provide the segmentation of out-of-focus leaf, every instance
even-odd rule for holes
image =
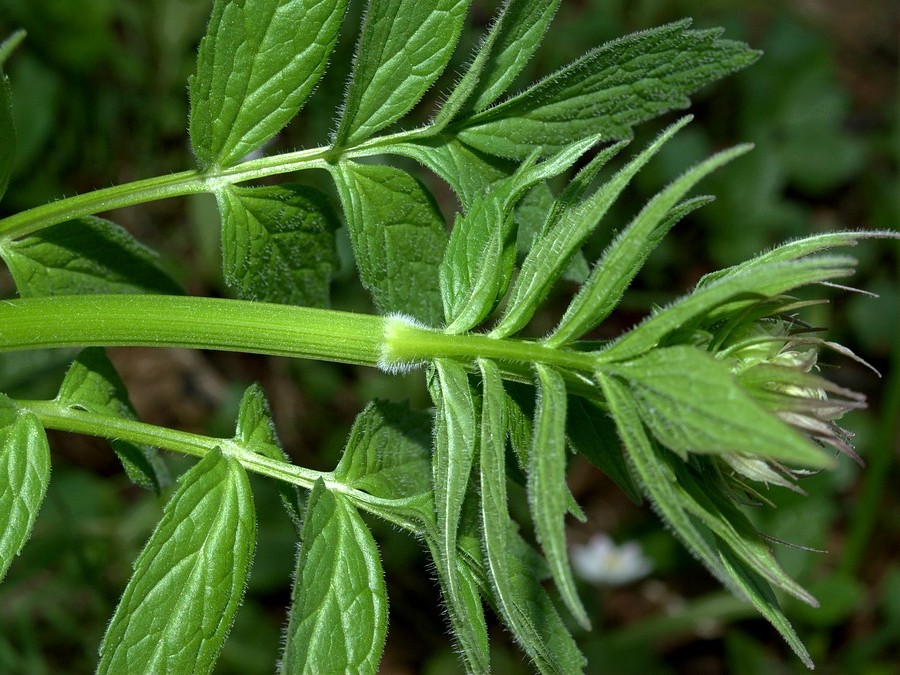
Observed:
[[[13,116],[11,90],[9,81],[4,72],[3,67],[6,60],[19,43],[25,38],[25,32],[20,30],[14,33],[0,44],[0,198],[2,198],[6,190],[12,170],[15,158],[16,144],[16,131]]]

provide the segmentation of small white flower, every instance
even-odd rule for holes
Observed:
[[[584,580],[599,585],[620,586],[644,577],[652,571],[653,566],[651,561],[645,557],[639,543],[634,540],[617,546],[607,534],[600,533],[595,535],[584,545],[572,545],[570,553],[574,569]]]

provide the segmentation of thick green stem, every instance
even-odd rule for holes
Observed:
[[[477,334],[451,335],[419,326],[402,317],[382,317],[331,310],[224,299],[154,295],[84,295],[20,299],[0,302],[0,351],[87,346],[137,346],[182,347],[270,354],[381,367],[387,371],[405,370],[436,358],[454,358],[469,363],[481,357],[527,368],[538,362],[590,376],[595,366],[591,354],[563,349],[553,349],[534,342],[510,339],[497,339]]]

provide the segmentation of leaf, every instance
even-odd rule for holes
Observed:
[[[692,553],[706,566],[709,571],[724,583],[728,583],[728,576],[710,541],[711,535],[692,520],[686,510],[671,467],[660,455],[647,435],[636,405],[628,391],[622,384],[613,378],[598,374],[598,379],[617,428],[620,437],[642,486],[656,507],[660,515],[664,519]]]
[[[438,130],[455,117],[466,116],[473,110],[483,110],[507,89],[526,64],[540,43],[559,5],[559,0],[531,0],[517,1],[505,0],[489,32],[482,41],[474,58],[465,74],[445,102],[432,124],[433,129]]]
[[[715,281],[678,300],[671,305],[657,312],[597,355],[600,364],[634,357],[654,347],[671,332],[705,321],[715,320],[717,315],[739,309],[741,304],[758,302],[761,297],[773,297],[805,285],[851,275],[856,260],[843,256],[821,256],[786,262],[776,262],[756,266]]]
[[[246,473],[237,461],[214,449],[180,479],[180,485],[165,507],[162,518],[135,563],[134,570],[101,643],[98,673],[145,672],[211,672],[234,618],[245,588],[255,543],[255,519],[253,501]]]
[[[583,657],[542,589],[535,574],[528,569],[522,549],[526,548],[508,514],[505,470],[506,420],[507,397],[504,391],[499,369],[494,362],[481,359],[479,363],[483,383],[480,454],[480,470],[482,537],[487,571],[499,613],[518,643],[529,656],[539,671],[560,674],[576,671],[583,666]]]
[[[807,668],[814,669],[814,664],[808,652],[780,608],[778,601],[771,589],[763,580],[724,547],[719,549],[719,554],[723,564],[736,584],[743,594],[754,606],[776,629]]]
[[[300,110],[323,73],[336,40],[347,4],[346,0],[215,0],[207,32],[200,45],[197,62],[197,73],[190,78],[190,137],[195,154],[202,168],[209,166],[228,167],[259,148],[278,133]]]
[[[234,441],[251,451],[279,462],[290,464],[291,460],[284,450],[277,436],[268,402],[262,389],[258,384],[254,384],[246,389],[240,403]],[[297,486],[283,481],[277,481],[277,488],[284,507],[292,521],[298,529],[301,527],[303,510],[302,500]]]
[[[554,156],[536,164],[536,153],[510,177],[496,182],[483,198],[475,199],[464,216],[457,217],[440,268],[441,294],[448,325],[445,330],[451,333],[460,333],[471,329],[484,319],[505,292],[510,277],[504,271],[503,259],[507,251],[514,252],[512,209],[525,192],[534,185],[567,169],[597,140],[590,138],[573,144]]]
[[[4,197],[12,172],[16,149],[16,132],[13,115],[10,83],[3,70],[3,66],[6,60],[12,52],[25,38],[25,32],[20,30],[15,32],[0,44],[0,198]]]
[[[432,419],[428,413],[411,410],[407,404],[393,403],[376,399],[368,404],[355,420],[339,463],[334,472],[334,479],[354,489],[363,491],[380,499],[403,500],[431,493],[431,451]]]
[[[566,482],[566,452],[565,435],[566,413],[566,391],[563,379],[559,372],[539,362],[535,367],[538,379],[538,398],[531,450],[529,454],[528,491],[529,503],[537,538],[545,555],[555,583],[567,607],[582,627],[589,630],[590,622],[578,596],[568,559],[566,543],[565,517],[571,497]]]
[[[223,270],[226,282],[238,291],[240,298],[293,305],[324,307],[329,305],[329,290],[332,273],[339,266],[335,236],[338,222],[326,195],[312,188],[299,185],[286,184],[278,186],[248,187],[226,186],[217,191],[216,195],[222,217],[222,240]]]
[[[0,581],[4,578],[14,558],[18,555],[30,536],[38,511],[45,495],[50,476],[50,462],[49,445],[41,423],[33,413],[19,409],[11,399],[0,393],[0,475],[3,479],[0,483],[0,520],[4,524],[0,531]]]
[[[676,346],[656,349],[634,360],[607,366],[605,371],[626,381],[644,422],[661,443],[683,457],[690,453],[734,453],[765,458],[811,468],[826,468],[833,465],[833,460],[825,451],[811,443],[774,415],[766,411],[742,389],[726,364],[695,347]]]
[[[138,421],[138,417],[130,400],[124,384],[102,348],[88,348],[81,351],[66,373],[55,400],[59,404],[66,407],[121,419]],[[140,487],[152,490],[157,493],[171,482],[169,471],[154,448],[114,438],[109,441],[130,480]]]
[[[434,199],[421,183],[402,170],[386,166],[359,164],[344,160],[332,170],[346,216],[360,277],[365,287],[371,292],[380,313],[399,312],[413,317],[431,327],[441,324],[439,281],[437,271],[448,238],[446,225]]]
[[[460,572],[462,565],[457,558],[457,536],[464,500],[468,492],[477,443],[476,416],[475,404],[464,368],[456,362],[436,358],[429,382],[429,389],[436,406],[436,415],[432,465],[432,480],[436,518],[435,535],[427,539],[432,552],[452,626],[469,669],[474,672],[487,672],[488,666],[487,636],[478,590],[466,574]]]
[[[381,658],[387,629],[387,594],[377,545],[358,512],[346,498],[325,488],[324,482],[319,478],[310,494],[302,531],[302,542],[297,560],[290,615],[280,669],[284,673],[375,673]]]
[[[567,417],[567,436],[574,450],[581,453],[595,466],[604,472],[638,506],[642,500],[641,493],[630,471],[617,436],[614,423],[610,416],[594,402],[575,396],[570,396],[568,400]]]
[[[459,123],[458,137],[478,150],[522,160],[537,148],[547,153],[554,152],[577,138],[600,133],[606,140],[627,138],[634,125],[673,109],[689,106],[688,95],[705,85],[755,61],[759,54],[742,43],[719,39],[719,30],[688,31],[689,21],[685,20],[618,39],[592,51],[517,95]]]
[[[38,297],[50,295],[135,293],[183,294],[182,289],[162,267],[157,253],[135,240],[126,230],[111,222],[95,217],[84,217],[46,228],[24,239],[2,242],[0,253],[10,270],[21,297]]]
[[[370,0],[363,24],[341,118],[334,140],[336,148],[356,145],[403,116],[415,105],[447,65],[460,34],[468,4],[467,0]]]
[[[703,199],[677,203],[693,186],[712,171],[748,151],[752,147],[744,145],[719,153],[692,168],[651,199],[626,228],[608,246],[592,273],[568,307],[559,324],[547,341],[549,346],[560,346],[576,339],[603,321],[618,304],[627,288],[659,241],[680,218],[709,200]]]

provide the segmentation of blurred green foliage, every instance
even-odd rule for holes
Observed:
[[[548,40],[523,77],[533,79],[608,39],[687,15],[701,26],[725,26],[728,34],[765,50],[765,57],[749,70],[702,93],[694,110],[700,120],[667,145],[608,219],[620,224],[666,182],[689,165],[730,143],[754,141],[756,150],[706,183],[718,201],[696,213],[665,241],[635,285],[626,313],[611,318],[616,331],[657,303],[665,303],[714,267],[731,264],[789,237],[842,227],[899,228],[897,45],[882,3],[778,3],[597,0],[564,2]],[[0,37],[25,27],[29,38],[8,63],[20,144],[3,214],[66,195],[189,167],[186,84],[210,3],[190,0],[0,0]],[[818,310],[816,318],[883,372],[880,381],[859,365],[840,358],[839,381],[870,394],[871,408],[850,417],[867,470],[843,462],[842,470],[805,481],[806,496],[774,491],[769,496],[783,508],[755,514],[760,527],[776,539],[829,550],[825,556],[778,545],[785,568],[822,601],[818,611],[789,603],[789,614],[816,660],[837,672],[888,673],[900,659],[900,497],[885,488],[898,482],[900,398],[900,252],[895,243],[868,244],[856,251],[862,263],[854,285],[879,294],[879,299],[851,295]],[[162,501],[134,491],[103,444],[54,435],[54,468],[46,504],[31,542],[0,589],[0,673],[90,672],[99,640],[133,560],[161,513]],[[644,509],[637,508],[599,474],[579,464],[572,487],[590,519],[572,535],[585,540],[594,527],[641,542],[657,567],[653,580],[618,589],[580,589],[594,614],[595,630],[579,637],[593,664],[608,664],[606,673],[730,672],[745,675],[797,672],[802,668],[761,620],[719,589]],[[395,378],[354,368],[211,353],[186,365],[177,353],[146,364],[140,351],[124,375],[144,419],[228,436],[242,385],[258,379],[267,390],[285,446],[306,466],[333,468],[354,414],[370,396],[426,402],[420,377]],[[255,480],[260,542],[245,603],[218,665],[218,673],[271,673],[287,605],[294,536],[271,484]],[[384,673],[452,673],[458,669],[436,613],[437,595],[416,542],[375,523],[393,599]],[[217,217],[207,196],[151,204],[111,215],[143,241],[167,254],[191,293],[223,294],[217,250]],[[345,29],[326,82],[303,113],[275,142],[281,150],[319,145],[331,130],[356,37]],[[0,390],[23,397],[52,396],[68,352],[0,355]],[[339,308],[368,309],[346,246],[334,300]],[[456,56],[460,64],[476,43],[497,2],[479,2]],[[502,632],[494,632],[496,672],[526,671]],[[169,366],[181,373],[167,389],[145,370]],[[429,183],[447,212],[456,206],[436,179]],[[640,131],[636,148],[657,133],[666,120]],[[1,273],[0,294],[8,297],[13,287]],[[595,257],[605,244],[601,236],[587,251]],[[176,471],[185,460],[170,458]]]

